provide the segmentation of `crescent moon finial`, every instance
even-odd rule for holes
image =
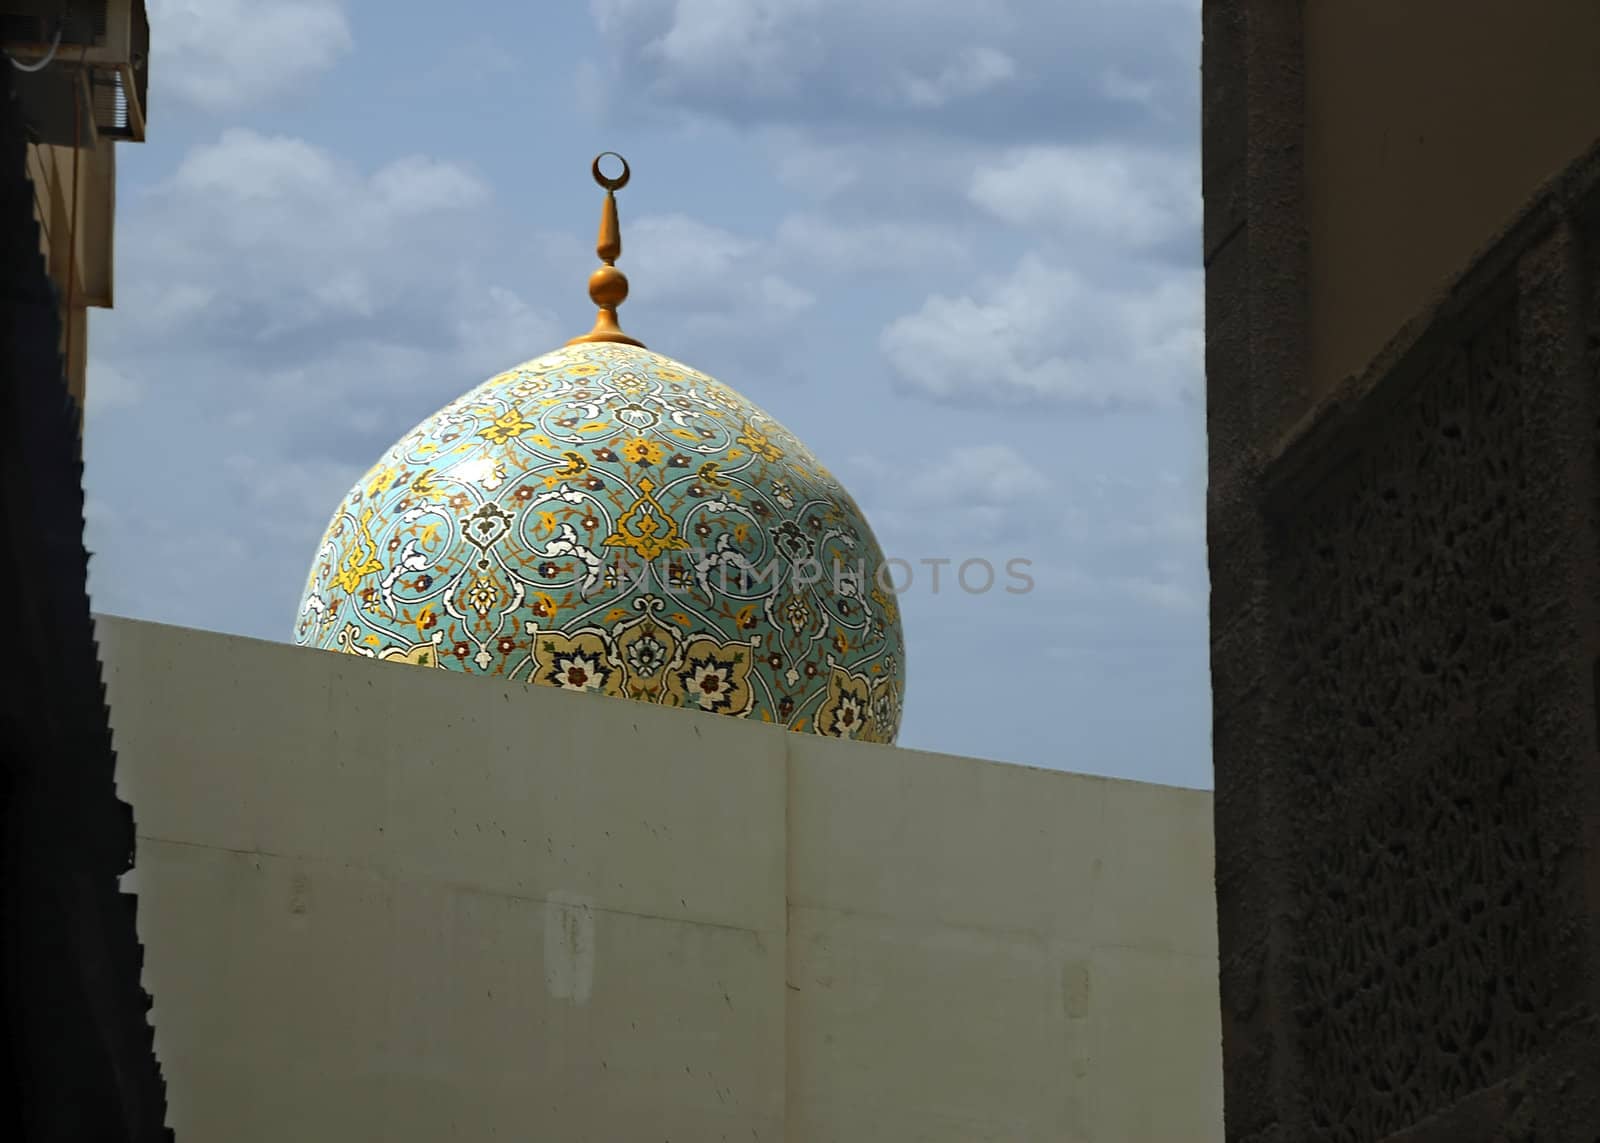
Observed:
[[[594,159],[592,166],[592,174],[595,182],[609,192],[614,192],[626,186],[631,176],[631,171],[627,162],[618,152],[603,152]],[[621,174],[615,177],[607,176],[601,170],[601,160],[608,156],[617,158],[622,166]]]
[[[616,152],[603,152],[594,159],[591,170],[595,182],[606,190],[596,250],[602,264],[589,278],[589,296],[598,309],[595,325],[590,333],[573,339],[568,344],[591,342],[613,342],[643,347],[642,343],[622,332],[617,320],[617,308],[627,298],[629,290],[627,278],[614,264],[622,249],[615,192],[626,186],[632,174],[626,159]],[[621,174],[614,177],[605,175],[601,168],[601,160],[609,156],[617,158],[622,166]]]

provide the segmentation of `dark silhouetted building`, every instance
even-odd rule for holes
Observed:
[[[1594,1141],[1600,1120],[1600,782],[1595,710],[1600,646],[1600,65],[1600,6],[1589,0],[1529,3],[1357,0],[1207,0],[1204,6],[1204,162],[1216,847],[1228,1140]]]

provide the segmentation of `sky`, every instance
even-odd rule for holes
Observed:
[[[914,568],[902,599],[908,680],[900,746],[1199,788],[1210,786],[1199,150],[1199,0],[580,0],[559,5],[493,0],[451,7],[414,0],[147,0],[153,30],[148,142],[119,145],[115,308],[91,318],[85,459],[93,605],[103,612],[286,642],[314,548],[343,493],[402,433],[479,381],[589,330],[587,287],[602,196],[588,173],[597,152],[621,151],[634,175],[618,196],[630,293],[621,324],[653,349],[728,382],[795,432],[854,494],[888,553]],[[963,591],[955,566],[1027,559],[1031,591]]]

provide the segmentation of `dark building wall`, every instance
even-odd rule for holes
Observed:
[[[1312,391],[1320,394],[1364,367],[1411,315],[1427,305],[1541,187],[1600,137],[1600,4],[1589,0],[1304,0],[1305,200],[1309,248],[1309,371]]]
[[[1391,309],[1380,336],[1355,373],[1331,385],[1314,376],[1313,331],[1347,320],[1314,285],[1320,221],[1313,210],[1308,46],[1316,0],[1207,0],[1203,65],[1216,843],[1227,1137],[1231,1140],[1579,1141],[1600,1137],[1600,748],[1594,716],[1600,668],[1600,148],[1577,149],[1551,179],[1528,162],[1494,194],[1525,180],[1525,192],[1475,240],[1459,229],[1460,260],[1439,287],[1387,288],[1393,277],[1425,278],[1401,247],[1368,243],[1366,276]],[[1503,121],[1577,117],[1536,83]],[[1600,133],[1600,101],[1581,107]]]
[[[57,297],[42,263],[33,189],[24,171],[24,139],[10,88],[13,69],[0,63],[0,436],[3,566],[10,575],[8,627],[12,661],[0,690],[0,1121],[7,1137],[56,1143],[139,1143],[165,1139],[165,1090],[154,1058],[132,897],[121,893],[118,879],[131,865],[134,841],[131,813],[116,795],[110,731],[87,596],[77,407],[64,385]]]

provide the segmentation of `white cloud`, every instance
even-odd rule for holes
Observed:
[[[761,250],[758,242],[696,219],[681,215],[645,216],[628,222],[624,232],[626,265],[636,298],[647,295],[656,300],[725,296],[732,289],[742,289]]]
[[[1078,597],[1116,597],[1177,607],[1191,605],[1204,588],[1204,490],[1168,471],[1132,476],[1104,472],[1058,471],[1038,444],[992,443],[954,445],[912,464],[894,464],[875,456],[856,457],[851,464],[854,489],[886,546],[901,553],[950,555],[1003,540],[1039,565],[1052,590]]]
[[[799,214],[786,217],[777,228],[775,241],[781,256],[788,261],[814,266],[835,273],[883,273],[944,266],[967,258],[968,244],[952,227],[907,221],[881,220],[869,223],[844,223],[814,214]]]
[[[605,66],[593,59],[586,58],[578,61],[574,69],[573,82],[574,106],[582,120],[596,128],[603,124],[611,105],[611,85]]]
[[[309,195],[329,197],[349,175],[339,168],[333,155],[301,139],[281,136],[267,136],[251,130],[236,128],[224,132],[219,142],[194,148],[184,158],[170,181],[173,189],[199,196],[219,195],[242,202],[275,200]]]
[[[1170,472],[1158,472],[1136,478],[1103,473],[1073,481],[1056,500],[1062,514],[1055,533],[1073,561],[1072,590],[1171,612],[1194,613],[1203,609],[1207,587],[1204,535],[1204,487]]]
[[[358,462],[306,461],[287,466],[254,452],[239,452],[221,456],[216,474],[229,483],[240,505],[259,524],[252,538],[263,546],[281,541],[291,544],[303,538],[303,520],[328,518],[341,495],[360,477],[364,466]]]
[[[969,190],[974,171],[995,163],[1006,151],[990,142],[964,139],[938,130],[912,131],[883,130],[865,126],[859,131],[826,135],[796,127],[766,128],[753,132],[781,189],[810,200],[810,208],[799,213],[838,215],[847,209],[853,222],[910,232],[936,225],[952,234],[957,227],[992,223],[992,215],[974,210]],[[938,124],[940,115],[930,116],[929,125]]]
[[[419,214],[476,207],[486,201],[490,193],[481,181],[458,165],[422,156],[409,156],[394,161],[366,176],[328,151],[299,138],[266,135],[246,128],[226,130],[217,143],[199,146],[186,155],[168,184],[171,190],[190,196],[221,219],[235,219],[229,237],[254,236],[261,224],[280,221],[286,212],[299,212],[296,222],[313,228],[320,238],[338,233],[354,239],[376,232],[403,218]]]
[[[179,280],[147,281],[139,297],[132,303],[142,314],[147,329],[152,333],[181,330],[195,320],[217,301],[217,289],[212,285]],[[124,300],[118,303],[125,307],[130,304]]]
[[[1203,300],[1200,271],[1170,272],[1141,287],[1094,285],[1072,270],[1027,255],[1010,275],[985,281],[973,295],[930,297],[918,312],[897,319],[884,330],[879,342],[904,391],[936,401],[988,405],[1062,405],[1101,408],[1124,405],[1165,405],[1198,392],[1203,370]]]
[[[475,177],[457,165],[421,156],[410,156],[388,164],[373,175],[370,184],[380,208],[401,216],[428,213],[433,211],[463,209],[481,205],[489,196],[488,188]]]
[[[486,217],[488,190],[470,171],[435,157],[411,156],[367,170],[300,139],[230,129],[217,141],[191,149],[168,179],[122,203],[119,307],[97,322],[90,367],[116,400],[119,376],[161,379],[162,404],[230,433],[248,432],[256,449],[294,454],[296,465],[336,457],[344,463],[383,446],[422,415],[492,372],[558,344],[557,323],[530,300],[497,283],[489,266],[502,238]]]
[[[1060,536],[1075,546],[1097,546],[1104,549],[1124,551],[1152,548],[1168,551],[1201,549],[1204,538],[1204,488],[1171,472],[1160,472],[1134,478],[1103,473],[1073,483],[1071,495],[1061,499]]]
[[[991,507],[1014,506],[1047,495],[1053,486],[1052,479],[1009,444],[955,445],[937,465],[915,473],[906,485],[906,502],[922,507],[950,504]]]
[[[1099,663],[1099,669],[1132,678],[1142,673],[1170,686],[1172,649],[1203,644],[1207,582],[1202,534],[1203,491],[1170,472],[1140,473],[1141,461],[1106,469],[1083,465],[1071,431],[1033,436],[1017,425],[1010,440],[962,444],[917,454],[910,463],[873,455],[853,459],[851,484],[887,553],[912,565],[916,583],[904,601],[913,650],[935,630],[943,638],[955,622],[994,632],[1010,628],[1045,658]],[[1016,586],[1019,570],[1033,582],[1025,596],[998,590],[976,595],[949,590],[935,597],[930,592],[931,560],[945,560],[942,579],[950,584],[958,567],[972,559],[987,560],[1003,586]]]
[[[591,13],[613,61],[617,98],[653,115],[670,108],[734,121],[775,123],[822,122],[859,128],[866,119],[919,125],[937,121],[940,129],[972,138],[1023,138],[1073,127],[1080,136],[1103,137],[1108,125],[1090,111],[1109,108],[1123,121],[1142,116],[1165,133],[1196,105],[1199,23],[1194,0],[1152,3],[1111,0],[968,0],[960,4],[930,4],[923,0],[617,0],[591,0]],[[1100,81],[1110,59],[1147,88],[1142,99],[1129,100],[1126,89],[1106,90]]]
[[[821,39],[807,22],[823,10],[825,0],[591,0],[591,10],[601,36],[635,44],[641,55],[660,69],[662,86],[672,89],[697,80],[733,85],[767,96],[794,94],[800,75],[820,61]]]
[[[406,157],[368,173],[301,139],[230,128],[217,142],[191,149],[172,176],[153,190],[135,227],[125,229],[136,267],[147,276],[137,297],[122,306],[151,307],[150,318],[169,329],[207,319],[250,321],[257,335],[269,338],[339,317],[371,318],[416,288],[418,277],[437,273],[429,258],[449,255],[451,222],[485,205],[489,191],[473,174],[454,164],[420,156]]]
[[[798,314],[815,306],[816,298],[812,293],[780,276],[764,275],[756,282],[752,296],[759,300],[771,314],[786,317]]]
[[[792,93],[806,64],[819,59],[819,38],[805,34],[805,17],[821,10],[819,0],[677,0],[674,18],[668,31],[646,49],[672,73],[683,74],[711,71],[736,74],[738,80],[763,93]]]
[[[227,112],[293,90],[327,69],[351,48],[351,35],[341,0],[148,0],[151,23],[151,78],[158,95],[168,93],[211,112]]]
[[[773,164],[775,176],[781,186],[817,199],[833,198],[857,183],[861,177],[855,148],[819,143],[804,132],[790,129],[780,129],[768,133],[765,143]]]
[[[901,75],[899,86],[902,96],[911,107],[927,110],[937,109],[952,101],[980,94],[1014,79],[1017,73],[1017,63],[1009,54],[992,47],[978,46],[968,48],[931,76]]]
[[[1072,403],[1162,402],[1199,384],[1199,264],[1159,279],[1152,264],[1184,237],[1177,195],[1196,131],[1197,0],[974,0],[955,6],[916,0],[596,0],[599,44],[539,12],[489,34],[513,50],[535,24],[553,36],[523,101],[534,133],[571,129],[574,81],[588,114],[657,155],[669,194],[624,200],[624,268],[634,284],[622,325],[656,348],[723,377],[791,423],[849,483],[888,549],[908,558],[1032,558],[1034,595],[915,592],[906,602],[922,744],[1038,761],[1038,715],[1115,725],[1114,750],[1169,760],[1204,738],[1204,723],[1177,708],[1204,693],[1204,554],[1193,473],[1173,492],[1149,471],[1190,445],[1175,424],[1199,420],[1192,406],[1082,417]],[[475,24],[412,53],[436,112],[467,127],[428,156],[370,161],[397,56],[351,45],[344,4],[194,1],[156,4],[157,95],[175,133],[206,118],[178,113],[180,100],[246,122],[273,123],[249,103],[287,95],[300,119],[334,91],[318,77],[338,66],[338,114],[318,117],[317,142],[235,131],[176,159],[189,139],[167,138],[169,177],[153,190],[130,170],[119,195],[119,309],[95,317],[90,408],[112,409],[88,436],[97,604],[167,621],[283,637],[326,514],[359,471],[413,423],[493,372],[557,345],[589,325],[582,283],[594,266],[592,205],[545,234],[527,225],[563,194],[522,185],[502,207],[460,155],[485,145],[483,101],[500,98],[508,60]],[[1037,687],[984,695],[998,713],[967,739],[955,696],[973,686],[942,650],[953,628],[1018,649],[1018,675]],[[1063,671],[1041,658],[1048,644],[1087,648],[1097,689],[1059,687]],[[882,382],[893,370],[904,389],[936,400],[898,400]],[[1084,184],[1041,196],[1029,177]],[[1175,646],[1200,666],[1189,677],[1173,666]]]
[[[456,342],[467,352],[463,365],[469,375],[487,375],[566,341],[561,326],[551,314],[530,304],[510,288],[490,286],[483,290],[481,303],[469,308],[455,319]]]
[[[665,95],[682,96],[711,91],[770,101],[805,98],[823,87],[885,106],[927,111],[1001,87],[1018,75],[1018,64],[1009,52],[985,39],[1016,30],[1007,4],[982,0],[958,7],[931,7],[919,0],[881,0],[867,7],[850,0],[591,0],[591,10],[601,37],[651,71],[653,86]],[[877,60],[876,68],[846,67],[841,80],[838,64],[865,51]]]
[[[107,414],[137,404],[145,394],[145,387],[121,369],[101,361],[90,361],[86,367],[85,388],[85,419],[99,419]]]
[[[1147,577],[1136,576],[1110,580],[1112,586],[1136,601],[1161,609],[1176,612],[1193,612],[1203,603],[1202,591],[1190,583],[1180,582],[1175,579],[1158,579]]]
[[[1159,110],[1158,99],[1161,88],[1159,83],[1149,78],[1140,79],[1130,76],[1117,67],[1109,67],[1101,74],[1100,90],[1110,100],[1133,104],[1153,110]]]
[[[815,305],[815,296],[784,274],[772,242],[741,235],[682,215],[644,216],[625,226],[626,269],[632,286],[631,297],[646,306],[669,307],[680,312],[680,324],[706,338],[741,330],[753,333],[782,324]]]
[[[979,553],[970,549],[1002,539],[1026,540],[1056,487],[1055,481],[1013,444],[991,443],[956,445],[910,465],[895,465],[875,456],[857,457],[851,466],[858,479],[853,483],[868,516],[890,553],[907,558]]]
[[[1054,145],[1017,149],[973,177],[969,192],[973,203],[1011,225],[1038,227],[1080,239],[1088,237],[1134,248],[1150,247],[1193,232],[1197,240],[1201,208],[1198,158],[1186,152],[1107,145]]]

